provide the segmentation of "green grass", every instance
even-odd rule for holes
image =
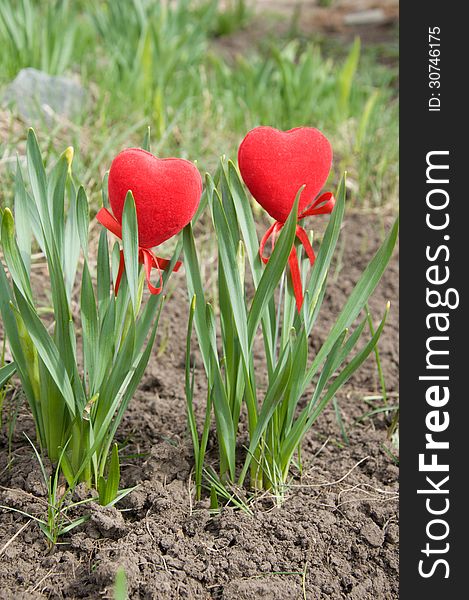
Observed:
[[[91,96],[91,104],[74,124],[60,123],[53,129],[35,123],[45,144],[42,149],[47,159],[52,148],[72,144],[79,150],[75,167],[78,178],[91,192],[91,204],[98,207],[101,179],[114,154],[124,147],[139,144],[146,125],[151,124],[154,139],[153,150],[156,154],[181,156],[197,160],[201,169],[213,169],[221,154],[235,157],[238,143],[250,128],[264,123],[286,130],[299,125],[318,126],[331,140],[335,154],[335,173],[347,168],[349,185],[356,205],[368,208],[394,204],[397,194],[397,140],[398,115],[396,83],[397,73],[391,49],[384,47],[360,48],[359,40],[345,48],[326,40],[312,41],[265,36],[235,56],[224,50],[224,34],[234,35],[254,18],[242,0],[234,0],[221,7],[216,0],[179,0],[169,6],[148,0],[78,1],[60,0],[0,0],[0,85],[6,84],[21,68],[32,66],[54,74],[78,75]],[[23,153],[23,132],[27,128],[5,111],[1,114],[0,181],[4,205],[9,203],[11,157]]]

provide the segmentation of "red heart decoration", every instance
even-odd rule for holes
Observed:
[[[192,162],[183,159],[173,158],[160,159],[145,150],[137,148],[129,148],[119,153],[112,162],[108,180],[109,201],[116,219],[122,224],[122,214],[127,191],[132,191],[135,201],[139,235],[139,247],[150,248],[159,245],[176,234],[189,223],[198,207],[202,191],[202,181],[199,171]]]
[[[270,127],[262,126],[249,131],[238,149],[238,164],[243,179],[254,198],[277,221],[284,223],[290,213],[298,190],[305,184],[299,203],[298,214],[310,205],[324,185],[328,177],[332,162],[332,148],[326,137],[315,128],[301,127],[284,132]]]

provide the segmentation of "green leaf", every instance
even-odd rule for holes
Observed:
[[[296,234],[298,205],[300,197],[304,187],[303,185],[297,193],[291,212],[284,226],[281,231],[277,242],[260,280],[249,312],[248,323],[248,334],[249,346],[251,347],[254,340],[254,336],[261,318],[263,312],[267,304],[273,296],[279,282],[284,271],[293,246]]]
[[[32,302],[32,293],[29,275],[21,257],[21,254],[15,236],[15,227],[12,213],[8,207],[4,209],[1,227],[1,240],[5,259],[11,276],[16,286],[20,289],[22,294],[27,298],[29,302]]]
[[[111,299],[111,279],[109,259],[109,251],[106,231],[103,227],[101,230],[98,247],[97,272],[97,290],[98,306],[100,321],[102,321],[106,312]]]
[[[142,148],[148,152],[151,152],[151,129],[149,125],[146,130],[142,146]]]
[[[115,580],[114,589],[114,600],[128,600],[128,595],[127,580],[126,576],[125,571],[121,566],[117,571]]]
[[[292,345],[291,353],[294,358],[292,366],[292,370],[289,384],[287,392],[288,395],[285,401],[286,408],[283,412],[283,435],[285,435],[290,429],[301,394],[303,377],[306,370],[308,358],[308,340],[304,333],[303,329],[295,341],[290,334],[290,342]]]
[[[199,450],[199,439],[193,403],[193,386],[194,382],[193,375],[191,378],[191,340],[196,302],[196,297],[194,294],[190,307],[186,341],[185,374],[185,389],[186,401],[188,424],[191,435],[196,461],[198,460]]]
[[[104,439],[108,436],[112,440],[125,410],[141,379],[150,357],[156,334],[158,320],[156,320],[151,334],[145,349],[131,364],[130,368],[126,367],[124,380],[116,394],[112,395],[112,400],[106,408],[106,412],[95,433],[94,440],[84,457],[81,465],[75,474],[75,481],[78,481],[81,474],[86,467],[89,461],[98,448],[102,446]]]
[[[256,232],[256,228],[250,204],[238,175],[235,165],[232,161],[228,161],[228,179],[233,201],[236,211],[237,218],[243,237],[256,288],[263,273],[263,266],[259,254],[259,245]]]
[[[107,484],[106,480],[103,476],[99,476],[98,481],[97,489],[99,496],[99,501],[100,505],[105,506],[106,506],[106,492]]]
[[[55,344],[37,315],[22,295],[20,291],[15,289],[15,296],[19,310],[30,335],[34,342],[44,364],[61,393],[72,416],[76,414],[75,399],[74,394],[68,377],[66,369]]]
[[[68,195],[70,204],[66,221],[65,228],[66,251],[63,257],[63,271],[65,279],[65,284],[67,297],[70,298],[75,281],[80,251],[80,237],[78,232],[77,217],[77,194],[73,183],[69,180],[69,190]]]
[[[100,389],[102,384],[112,367],[112,359],[114,351],[115,309],[115,301],[110,301],[104,315],[100,320],[100,327],[97,352],[98,360],[95,370],[95,390]]]
[[[138,282],[139,274],[138,257],[139,253],[138,232],[136,209],[134,200],[131,190],[126,195],[122,218],[122,239],[126,273],[133,309],[137,312],[138,305],[137,301],[138,293]]]
[[[230,290],[233,316],[245,365],[247,369],[250,362],[248,338],[247,318],[243,291],[237,266],[237,245],[234,244],[232,234],[218,193],[215,191],[212,201],[213,217],[214,224],[217,237],[220,260],[225,275],[227,288]]]
[[[337,356],[340,354],[343,343],[347,334],[347,330],[343,330],[336,340],[328,355],[314,390],[313,396],[306,407],[302,411],[294,423],[290,431],[283,441],[281,451],[283,459],[282,466],[282,470],[286,470],[295,451],[299,446],[304,435],[308,429],[307,424],[309,414],[319,399],[323,391],[334,371],[334,367],[337,362]]]
[[[13,297],[3,265],[0,260],[0,309],[3,325],[16,366],[17,372],[21,380],[24,391],[29,403],[37,424],[40,422],[39,415],[37,410],[35,393],[28,376],[28,369],[29,363],[24,354],[16,320],[12,308],[12,301]]]
[[[246,460],[241,473],[238,483],[242,484],[247,473],[249,467],[257,449],[262,435],[268,426],[272,418],[273,413],[282,399],[282,395],[287,387],[291,375],[292,359],[292,353],[288,352],[283,363],[279,362],[272,378],[271,383],[262,404],[255,430],[250,437],[250,442]]]
[[[209,375],[209,368],[211,360],[210,355],[210,341],[206,333],[206,303],[203,286],[191,223],[183,229],[184,260],[189,298],[192,299],[195,295],[197,299],[194,314],[195,326],[204,365],[207,376]]]
[[[98,315],[91,277],[86,259],[85,259],[83,270],[80,301],[82,326],[83,346],[84,367],[89,376],[90,394],[94,394],[97,390],[95,386],[95,372],[101,358],[97,353],[99,347],[98,328]]]
[[[85,259],[88,255],[88,242],[89,216],[89,207],[87,197],[84,189],[81,185],[78,190],[76,207],[77,215],[77,227],[81,246]]]
[[[313,361],[313,362],[305,377],[305,388],[307,384],[312,378],[342,331],[350,326],[358,316],[376,287],[384,272],[392,255],[397,238],[399,223],[397,218],[387,237],[361,276],[329,334],[326,340]]]
[[[5,385],[14,374],[16,371],[16,366],[14,362],[12,362],[7,364],[0,368],[0,390]]]
[[[349,110],[350,98],[354,76],[355,76],[360,56],[360,38],[356,37],[348,56],[341,70],[338,78],[339,92],[339,106],[343,116],[347,117]]]
[[[108,477],[106,485],[105,501],[104,505],[107,505],[111,502],[116,498],[118,492],[118,488],[120,480],[120,469],[119,460],[118,445],[114,444],[112,449],[110,462],[109,465]]]
[[[108,182],[109,172],[107,171],[104,176],[103,179],[101,189],[103,207],[110,209],[110,205],[108,195]]]
[[[309,316],[307,324],[307,334],[309,335],[317,314],[321,305],[320,298],[324,295],[326,282],[329,269],[335,250],[340,233],[345,210],[346,192],[346,180],[344,175],[341,180],[338,189],[336,199],[336,203],[331,215],[311,273],[310,280],[307,287],[309,302]]]
[[[259,255],[259,245],[257,237],[256,228],[250,203],[246,195],[235,166],[232,161],[228,161],[228,183],[236,213],[238,224],[242,234],[253,278],[255,289],[257,287],[264,272],[264,268]],[[275,306],[274,301],[272,298],[262,317],[262,323],[264,343],[266,355],[269,378],[273,369],[275,326]]]
[[[65,526],[60,528],[60,530],[58,534],[60,536],[64,535],[72,530],[88,521],[90,519],[90,515],[84,515],[80,517],[72,521],[72,522]]]
[[[218,510],[219,508],[218,496],[216,488],[213,484],[210,489],[210,509],[213,510]]]
[[[349,363],[334,380],[327,390],[322,400],[314,409],[308,417],[308,428],[311,426],[324,409],[328,402],[334,397],[337,392],[348,380],[351,376],[363,363],[375,347],[378,342],[384,328],[389,310],[389,302],[383,317],[379,325],[371,339],[365,346]]]
[[[67,157],[66,150],[61,156],[52,170],[49,176],[47,184],[47,189],[49,213],[51,217],[52,229],[59,255],[62,256],[64,248],[64,233],[65,221],[64,223],[65,187],[69,165]]]
[[[17,242],[21,257],[27,273],[30,273],[32,230],[30,219],[30,212],[28,206],[28,198],[21,172],[19,161],[17,160],[15,184],[14,210],[17,235]]]
[[[28,171],[33,195],[41,220],[46,236],[47,241],[51,244],[52,238],[52,233],[47,194],[47,180],[43,162],[35,133],[33,129],[29,129],[28,133],[26,150]]]
[[[227,396],[218,360],[216,342],[216,334],[215,317],[212,305],[206,304],[206,318],[207,326],[206,333],[209,343],[211,358],[209,369],[209,384],[213,394],[211,400],[213,403],[221,454],[226,460],[229,470],[231,479],[234,480],[235,470],[235,457],[236,443],[235,434],[229,400]]]

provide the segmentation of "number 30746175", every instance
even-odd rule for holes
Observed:
[[[441,74],[439,64],[440,60],[440,27],[430,27],[428,30],[428,53],[429,59],[428,66],[429,88],[434,89],[439,89],[441,85],[440,78]]]

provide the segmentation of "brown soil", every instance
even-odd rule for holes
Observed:
[[[358,35],[364,45],[396,44],[397,38],[397,29],[399,18],[399,0],[334,0],[322,3],[318,0],[255,0],[248,4],[251,12],[248,24],[243,28],[228,35],[222,36],[214,40],[215,49],[229,57],[244,54],[246,50],[271,39],[275,40],[293,35],[307,39],[319,39],[346,46]]]
[[[207,500],[194,505],[191,492],[191,451],[186,426],[183,381],[185,331],[187,314],[183,275],[173,279],[181,286],[169,299],[151,363],[119,431],[119,440],[129,440],[128,454],[141,453],[141,458],[129,458],[122,469],[124,486],[140,482],[140,487],[111,510],[88,504],[84,512],[92,513],[90,521],[66,536],[52,554],[47,553],[44,538],[35,523],[18,514],[3,511],[0,517],[0,599],[65,598],[111,598],[116,569],[123,565],[127,574],[130,598],[167,600],[181,598],[244,600],[263,598],[271,600],[322,599],[378,600],[398,598],[398,523],[397,508],[398,468],[390,453],[398,452],[387,439],[388,418],[381,413],[363,421],[355,421],[370,409],[363,398],[380,392],[373,356],[337,397],[350,443],[344,445],[333,407],[328,407],[307,437],[303,450],[304,472],[301,479],[295,478],[282,508],[275,508],[267,498],[254,504],[254,516],[227,508],[217,515],[209,513]],[[351,215],[346,220],[342,236],[343,255],[331,280],[315,339],[321,341],[369,258],[381,240],[383,222],[375,216]],[[0,502],[37,515],[43,511],[44,492],[36,462],[22,432],[33,434],[31,419],[24,408],[19,417],[13,441],[13,462],[8,469],[7,439],[4,426],[0,439]],[[391,404],[395,403],[398,381],[398,348],[397,262],[395,258],[372,300],[371,309],[377,320],[388,299],[393,301],[388,324],[379,346]],[[391,219],[383,219],[387,229]]]

